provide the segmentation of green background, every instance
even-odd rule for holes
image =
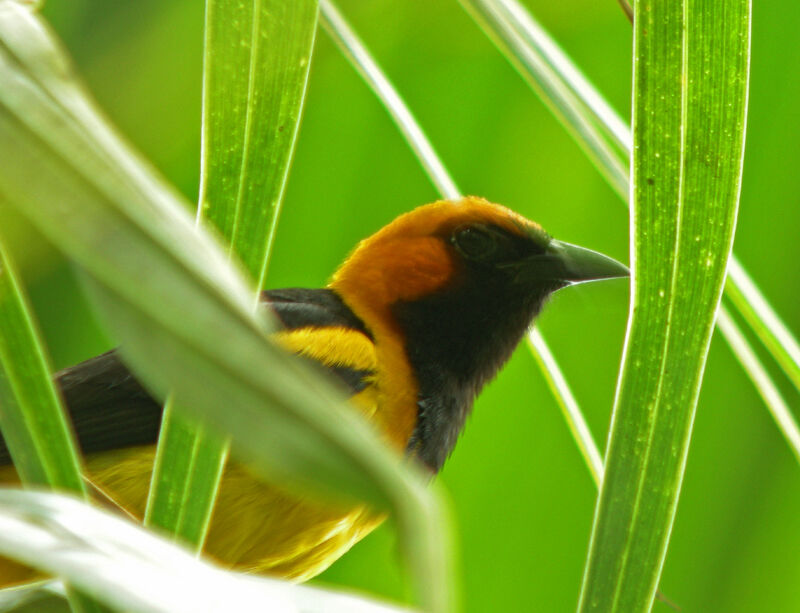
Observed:
[[[541,223],[555,237],[594,248],[627,262],[627,210],[567,134],[454,0],[341,0],[340,7],[412,108],[462,190],[506,205]],[[465,611],[527,610],[570,611],[576,605],[595,499],[595,486],[527,349],[523,347],[484,394],[441,478],[449,493],[456,525]],[[800,605],[800,469],[753,388],[722,340],[715,334],[700,400],[683,491],[660,589],[685,611],[798,611]],[[267,287],[322,286],[355,243],[403,212],[437,196],[385,112],[323,31],[319,33],[312,65],[306,108],[277,235]],[[199,0],[49,0],[44,9],[99,103],[125,136],[191,200],[197,200],[203,6]],[[793,68],[800,60],[800,13],[786,0],[755,4],[749,128],[736,252],[791,329],[800,330],[796,285],[800,246],[796,238],[799,217],[800,83]],[[626,321],[628,293],[624,281],[582,285],[558,293],[539,321],[602,447],[607,429]],[[115,345],[98,327],[81,293],[76,274],[24,224],[15,221],[10,235],[56,368],[67,366]],[[530,0],[525,3],[624,117],[630,112],[631,28],[614,1],[574,0],[558,3]],[[359,544],[317,581],[357,587],[394,598],[405,598],[394,532],[389,524]],[[799,400],[778,372],[776,378],[794,408]]]

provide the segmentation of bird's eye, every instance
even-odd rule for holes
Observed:
[[[490,258],[496,249],[496,241],[494,236],[485,230],[481,228],[473,226],[469,226],[458,229],[453,235],[452,240],[455,246],[465,257],[475,260],[484,260]]]

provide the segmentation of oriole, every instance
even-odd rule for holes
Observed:
[[[350,391],[353,404],[375,423],[388,445],[416,457],[435,474],[450,454],[478,393],[508,358],[552,292],[576,282],[627,276],[627,267],[597,252],[554,240],[538,225],[505,208],[471,196],[458,202],[440,201],[406,213],[358,245],[324,289],[289,289],[265,291],[262,298],[283,326],[274,338],[289,350],[320,364]],[[225,470],[204,551],[228,566],[304,581],[322,571],[383,520],[364,507],[336,508],[290,494],[277,485],[259,482],[232,459]],[[83,453],[88,477],[125,509],[139,518],[143,515],[163,404],[150,396],[124,365],[114,350],[59,373],[57,379]],[[8,584],[27,579],[31,572],[8,562],[0,567],[0,583]],[[10,459],[4,444],[0,448],[0,462],[8,480]]]

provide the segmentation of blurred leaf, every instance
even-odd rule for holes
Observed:
[[[20,586],[0,590],[0,612],[5,613],[69,613],[70,608],[65,596],[62,583],[55,581],[47,581],[45,582],[30,583]]]
[[[358,72],[384,106],[401,132],[441,197],[449,199],[458,199],[463,197],[427,137],[408,107],[383,71],[360,40],[352,30],[331,0],[320,0],[321,22],[334,41],[351,64]]]
[[[269,342],[266,322],[252,312],[252,292],[228,263],[225,254],[206,232],[196,230],[178,196],[115,136],[70,77],[66,60],[40,22],[25,11],[11,11],[8,23],[13,26],[0,40],[0,154],[7,162],[0,172],[0,194],[35,224],[53,243],[81,264],[93,280],[89,284],[103,318],[123,344],[124,352],[138,376],[162,398],[172,391],[177,402],[232,436],[235,445],[261,472],[336,495],[354,497],[394,510],[405,537],[404,542],[425,606],[434,612],[447,609],[450,595],[446,530],[423,480],[378,440],[370,426],[345,404],[333,386]]]
[[[103,601],[124,611],[155,613],[217,613],[221,611],[235,611],[239,613],[268,611],[302,613],[324,612],[329,613],[400,613],[408,610],[333,591],[296,585],[288,582],[225,571],[199,560],[186,551],[119,517],[65,496],[2,488],[0,492],[0,553],[66,578]],[[59,589],[51,584],[0,591],[0,611],[19,611],[18,607],[25,603],[41,604],[42,600],[52,602]]]
[[[285,2],[276,0],[248,3],[207,0],[206,6],[201,190],[198,221],[204,217],[214,225],[260,289],[264,282],[270,250],[295,142],[306,88],[317,18],[316,0]],[[168,530],[200,549],[204,542],[227,452],[227,441],[203,425],[175,414],[170,404],[165,410],[145,522]]]
[[[459,0],[468,13],[473,17],[530,86],[589,156],[615,191],[623,198],[628,198],[628,156],[623,152],[630,147],[630,134],[626,125],[534,19],[516,0]]]
[[[722,290],[732,242],[740,189],[749,66],[749,2],[745,0],[689,0],[671,3],[649,3],[639,0],[635,4],[633,116],[633,301],[606,459],[606,471],[597,507],[579,607],[579,611],[649,611],[653,602],[675,514],[704,366]]]
[[[602,457],[583,414],[551,351],[544,340],[538,327],[534,327],[528,332],[527,341],[540,368],[545,376],[546,381],[564,416],[573,437],[588,468],[595,486],[599,488],[602,482],[604,469]]]
[[[756,333],[797,389],[800,390],[800,347],[791,332],[767,302],[739,261],[732,257],[729,267],[729,279],[726,285],[726,294],[749,325]],[[800,452],[800,446],[795,446],[795,453]]]

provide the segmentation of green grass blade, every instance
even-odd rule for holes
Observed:
[[[295,143],[306,88],[317,19],[316,0],[289,3],[273,0],[251,3],[242,3],[208,0],[206,5],[200,202],[197,221],[206,220],[214,225],[260,289],[263,284],[272,241]],[[204,542],[227,452],[227,442],[202,424],[196,424],[168,407],[164,417],[145,522],[173,532],[183,541],[200,548]]]
[[[538,328],[532,328],[528,334],[527,340],[552,392],[560,407],[571,432],[588,467],[593,481],[598,488],[602,482],[604,470],[602,456],[596,444],[586,421],[572,392],[555,360],[554,356],[545,342]]]
[[[85,493],[74,439],[58,394],[52,382],[51,371],[40,339],[18,280],[7,254],[0,243],[0,427],[22,483],[33,485],[46,485],[55,488]]]
[[[513,0],[459,0],[464,8],[479,24],[530,86],[546,104],[598,168],[614,190],[623,198],[628,198],[628,165],[626,157],[621,152],[621,148],[628,146],[625,140],[627,128],[599,94],[592,95],[588,105],[575,91],[575,87],[583,86],[584,91],[596,92],[580,72],[547,36],[545,32],[522,7]],[[526,26],[541,35],[534,38],[525,30]]]
[[[461,193],[438,156],[419,124],[391,82],[347,23],[331,0],[320,0],[321,23],[345,56],[382,103],[401,132],[441,197],[451,199],[461,198]]]
[[[145,517],[145,524],[173,534],[179,541],[197,550],[201,548],[207,533],[227,454],[228,442],[205,424],[196,422],[182,412],[175,412],[169,399],[165,405],[152,479]]]
[[[225,253],[207,232],[197,230],[181,199],[112,132],[71,77],[66,60],[40,22],[26,12],[17,19],[13,33],[0,38],[0,157],[7,161],[0,170],[0,195],[87,271],[100,314],[125,348],[125,354],[135,372],[161,399],[173,391],[177,403],[231,435],[233,448],[251,461],[255,470],[336,495],[354,497],[394,511],[405,532],[403,540],[427,610],[446,611],[451,597],[445,527],[422,477],[384,447],[367,424],[347,406],[334,387],[271,343],[265,313],[252,312],[252,291],[231,266]]]
[[[49,486],[55,489],[86,493],[81,475],[76,443],[71,431],[58,393],[53,384],[51,372],[42,342],[37,331],[24,295],[11,261],[0,242],[0,429],[22,483],[28,485]],[[104,610],[99,604],[82,594],[69,589],[70,603],[74,612],[100,612]],[[0,22],[6,17],[2,13],[4,7],[0,6]]]
[[[122,611],[133,613],[218,613],[222,611],[249,613],[268,611],[302,611],[310,613],[410,613],[409,610],[326,589],[298,585],[278,580],[224,571],[116,515],[93,507],[66,496],[23,491],[0,488],[0,553],[68,578],[83,589]],[[59,593],[57,588],[36,586],[32,591],[44,591],[49,596]],[[18,592],[8,599],[20,601]],[[0,591],[0,606],[4,599]]]
[[[757,390],[765,396],[764,400],[779,428],[786,438],[790,448],[800,462],[800,427],[791,410],[755,354],[751,346],[725,306],[723,304],[718,315],[717,326],[724,334],[731,348],[739,360],[746,365],[745,370],[751,378],[755,379],[754,383]]]
[[[706,356],[723,287],[739,199],[744,139],[749,61],[749,2],[745,0],[692,0],[670,3],[651,3],[641,0],[635,3],[633,127],[633,295],[629,325],[606,458],[606,473],[600,492],[579,606],[579,611],[649,611],[652,606],[674,518]]]
[[[203,90],[203,128],[202,132],[200,214],[218,228],[259,288],[263,286],[269,253],[298,132],[317,24],[317,0],[258,0],[254,2],[229,2],[225,0],[207,0]]]
[[[800,346],[790,331],[768,303],[740,262],[734,258],[729,264],[729,279],[726,285],[726,294],[778,363],[797,389],[800,390]],[[795,453],[800,452],[800,447],[795,447]]]
[[[628,168],[631,138],[629,128],[548,34],[516,0],[460,0],[488,35],[583,148],[609,183],[626,203],[628,199]],[[800,391],[800,346],[744,269],[734,254],[731,258],[725,292]],[[776,388],[759,363],[757,371],[747,373],[766,403],[776,396],[771,392]],[[741,353],[733,346],[742,339],[728,337],[727,328],[720,330],[737,357]],[[767,406],[772,413],[781,411],[780,404]],[[788,442],[794,440],[790,432],[783,432]],[[777,422],[780,428],[784,422]],[[795,455],[800,449],[794,448]]]
[[[322,23],[333,39],[376,96],[382,102],[442,198],[455,199],[461,197],[461,193],[420,126],[395,88],[330,0],[320,0]],[[529,344],[557,402],[561,408],[596,484],[602,469],[599,452],[577,403],[556,360],[539,330],[532,332],[534,341]]]

